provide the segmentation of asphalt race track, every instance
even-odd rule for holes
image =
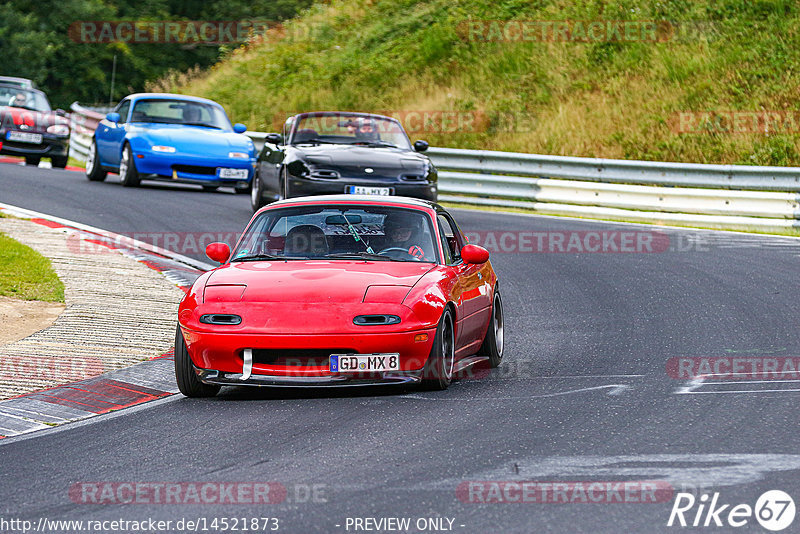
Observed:
[[[473,481],[563,483],[661,481],[676,491],[719,496],[719,504],[754,504],[763,491],[777,489],[800,497],[799,377],[745,376],[692,380],[676,373],[677,358],[708,358],[718,362],[779,360],[781,365],[800,354],[798,273],[800,264],[800,240],[458,210],[453,212],[466,233],[478,233],[481,242],[511,232],[503,252],[491,255],[504,294],[506,346],[504,364],[493,372],[478,371],[440,393],[381,389],[314,392],[228,388],[215,400],[191,400],[177,396],[131,410],[0,442],[0,501],[5,514],[28,519],[178,519],[275,517],[282,532],[354,532],[355,518],[430,518],[444,518],[454,533],[764,531],[752,516],[744,528],[685,528],[666,526],[676,496],[641,503],[606,492],[598,502],[581,502],[574,492],[535,502],[470,502],[493,495],[488,491],[471,494],[458,490]],[[75,172],[0,165],[0,201],[118,232],[239,232],[250,216],[248,197],[159,184],[125,190],[112,175],[106,183],[91,183]],[[70,487],[80,482],[277,482],[287,489],[286,499],[277,504],[89,504],[70,498]],[[543,232],[547,243],[598,233],[613,241],[613,232],[643,232],[658,244],[653,252],[528,252],[518,236]],[[685,517],[693,522],[697,505]]]

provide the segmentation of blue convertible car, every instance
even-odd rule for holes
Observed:
[[[210,100],[183,95],[151,93],[129,95],[99,123],[90,147],[86,165],[86,174],[90,181],[103,181],[108,171],[118,172],[123,186],[137,187],[142,179],[153,179],[202,185],[205,190],[214,190],[220,186],[232,186],[241,194],[249,191],[256,159],[253,141],[242,133],[247,129],[241,124],[232,125],[222,106]]]

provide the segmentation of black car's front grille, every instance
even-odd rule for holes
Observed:
[[[400,179],[404,181],[424,181],[425,179],[426,178],[422,175],[410,174],[404,174],[400,176]]]
[[[178,172],[203,175],[216,175],[216,167],[212,167],[191,165],[176,164],[171,166],[173,170]]]
[[[331,354],[352,354],[358,352],[352,349],[342,348],[330,348],[327,349],[253,349],[252,354],[254,364],[274,365],[283,366],[317,366],[328,367],[329,363],[329,358]]]

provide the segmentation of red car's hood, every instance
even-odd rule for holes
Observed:
[[[206,286],[243,284],[247,286],[241,298],[242,302],[279,302],[336,303],[361,302],[368,287],[374,285],[412,287],[426,273],[436,266],[430,263],[378,261],[374,262],[348,261],[309,260],[305,261],[278,261],[238,262],[223,266],[212,273]]]
[[[48,127],[57,124],[69,126],[69,119],[59,116],[54,111],[46,112],[41,112],[27,109],[8,106],[0,106],[0,130],[25,130],[34,133],[42,133],[46,132]]]

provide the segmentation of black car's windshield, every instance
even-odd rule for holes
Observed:
[[[411,145],[400,123],[392,118],[375,115],[362,115],[334,112],[325,113],[315,113],[299,116],[293,128],[290,144],[296,145],[309,144],[339,144],[358,145],[374,147],[395,147],[410,151]]]
[[[0,84],[0,106],[8,106],[42,112],[50,112],[51,108],[47,99],[42,92],[24,88]]]
[[[310,207],[306,206],[288,207],[265,211],[252,222],[232,255],[232,261],[322,259],[333,261],[342,260],[436,262],[438,255],[434,246],[433,227],[426,213],[418,210],[380,206],[327,205]]]
[[[130,122],[176,124],[198,126],[231,131],[232,127],[228,117],[221,108],[207,103],[172,99],[143,99],[135,102]]]

